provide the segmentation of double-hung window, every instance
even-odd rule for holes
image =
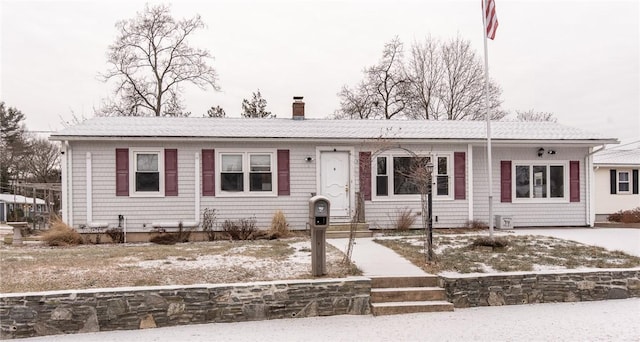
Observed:
[[[375,195],[379,198],[400,198],[412,195],[419,195],[423,189],[427,192],[430,185],[427,177],[432,177],[432,183],[436,186],[432,189],[434,197],[445,198],[449,198],[452,192],[450,178],[452,170],[450,163],[450,156],[446,155],[416,156],[397,155],[389,154],[376,157],[375,164]],[[426,172],[426,165],[433,160],[435,163],[429,176]]]
[[[621,193],[626,193],[630,192],[630,173],[627,171],[619,171],[618,174],[618,192]]]
[[[133,196],[162,196],[164,193],[164,161],[162,149],[133,149],[131,155],[131,164],[134,170],[131,173],[130,189]]]
[[[514,162],[514,186],[515,198],[523,200],[530,199],[558,199],[567,200],[568,191],[565,186],[567,183],[567,172],[568,168],[563,164],[551,164],[519,162]]]
[[[273,181],[277,178],[274,174],[275,170],[275,153],[271,151],[267,152],[225,152],[223,151],[219,153],[219,169],[220,189],[221,193],[231,195],[256,195],[275,194],[276,187]]]

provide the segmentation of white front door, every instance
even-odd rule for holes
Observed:
[[[320,194],[327,197],[330,201],[330,215],[333,217],[348,217],[350,210],[350,175],[349,152],[337,151],[339,152],[327,151],[320,152]]]

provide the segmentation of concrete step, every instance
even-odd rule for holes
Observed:
[[[325,234],[325,238],[329,239],[332,238],[349,238],[350,232],[348,231],[331,231],[327,230]],[[373,232],[369,231],[357,231],[355,233],[354,231],[356,239],[357,238],[368,237],[373,237]]]
[[[426,312],[447,312],[454,311],[454,307],[453,304],[445,301],[410,301],[406,302],[375,303],[371,303],[372,314],[375,316],[413,313]]]
[[[327,231],[350,231],[351,229],[352,224],[351,223],[331,223],[327,229]],[[355,230],[360,231],[368,231],[369,229],[369,224],[367,223],[355,223],[352,225],[355,225]]]
[[[433,275],[426,275],[424,276],[408,276],[404,277],[400,276],[390,277],[371,277],[372,281],[372,288],[392,288],[415,287],[439,287],[439,280],[437,276]]]
[[[386,288],[378,289],[372,288],[371,291],[370,299],[372,303],[399,302],[430,301],[446,301],[446,294],[444,289],[439,287],[406,287],[404,288]]]

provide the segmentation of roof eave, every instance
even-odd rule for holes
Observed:
[[[405,143],[423,143],[427,141],[431,143],[459,143],[479,145],[486,145],[486,139],[476,138],[387,138],[381,139],[377,138],[357,137],[353,138],[323,137],[251,137],[216,137],[212,136],[208,137],[202,136],[98,136],[76,135],[51,135],[48,140],[57,141],[122,141],[123,139],[133,141],[162,141],[187,140],[195,142],[206,141],[210,141],[259,142],[271,141],[272,142],[312,142],[317,141],[326,142],[328,139],[335,143],[346,143],[368,141],[376,142],[381,141],[401,141]],[[497,145],[507,144],[512,145],[551,144],[591,146],[596,146],[608,144],[619,144],[618,139],[507,139],[493,138],[492,142]]]

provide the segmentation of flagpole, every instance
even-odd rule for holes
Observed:
[[[488,221],[490,238],[493,238],[494,227],[493,212],[493,185],[492,162],[491,128],[490,110],[489,101],[489,83],[488,54],[486,12],[487,14],[487,0],[482,0],[483,8],[483,15],[482,13],[483,23],[484,57],[485,68],[484,73],[485,100],[486,118],[487,151],[487,165],[489,193],[488,195],[489,215]]]

